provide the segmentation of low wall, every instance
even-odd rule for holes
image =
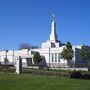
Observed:
[[[88,71],[88,68],[49,68],[51,69],[62,70],[66,70],[75,71],[73,70],[78,71]]]

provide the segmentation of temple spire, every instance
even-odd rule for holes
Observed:
[[[55,17],[53,13],[52,21],[55,21]]]
[[[53,14],[51,26],[51,32],[50,37],[50,41],[55,42],[57,41],[56,28],[55,18],[54,14]]]

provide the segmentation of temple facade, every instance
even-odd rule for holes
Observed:
[[[50,36],[48,41],[47,39],[45,43],[44,41],[41,45],[41,48],[34,49],[28,50],[29,49],[16,50],[12,50],[0,51],[0,60],[1,64],[4,64],[4,59],[6,58],[8,59],[8,63],[10,64],[14,64],[15,66],[17,58],[20,56],[22,57],[23,66],[27,66],[34,63],[33,61],[33,57],[35,52],[39,52],[41,56],[42,59],[40,63],[41,65],[53,67],[69,67],[69,64],[67,63],[73,64],[71,65],[75,65],[77,63],[83,63],[83,61],[80,57],[80,50],[82,46],[82,45],[73,46],[73,48],[72,46],[74,52],[74,56],[72,60],[71,61],[71,62],[67,62],[69,61],[62,59],[60,56],[61,51],[62,53],[64,46],[65,48],[65,44],[58,40],[58,37],[56,33],[56,24],[55,19],[53,14],[53,17],[51,25],[51,31]]]

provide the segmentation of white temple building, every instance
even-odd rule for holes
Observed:
[[[51,25],[51,31],[50,35],[49,40],[46,40],[48,41],[42,43],[41,48],[34,49],[28,50],[29,49],[17,50],[12,50],[4,51],[0,51],[0,62],[3,63],[4,63],[4,58],[8,57],[6,58],[8,59],[10,64],[14,64],[15,66],[17,58],[20,56],[22,57],[23,66],[24,65],[26,65],[27,66],[33,63],[34,63],[33,60],[34,52],[39,52],[42,57],[42,61],[39,63],[45,66],[56,67],[68,67],[68,63],[67,60],[62,59],[60,56],[60,54],[65,46],[65,44],[61,43],[62,42],[58,40],[58,37],[56,33],[56,23],[54,19],[54,15],[53,14],[53,19]],[[83,61],[80,57],[80,50],[82,46],[83,45],[79,45],[77,46],[73,46],[74,53],[74,57],[70,63],[73,64],[79,63],[83,63]]]

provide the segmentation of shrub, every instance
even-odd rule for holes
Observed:
[[[73,71],[70,76],[70,78],[73,78],[78,79],[82,77],[82,75],[80,71]]]
[[[86,75],[82,75],[81,79],[82,77],[82,79],[86,79],[90,80],[90,75],[88,74],[84,74]]]

